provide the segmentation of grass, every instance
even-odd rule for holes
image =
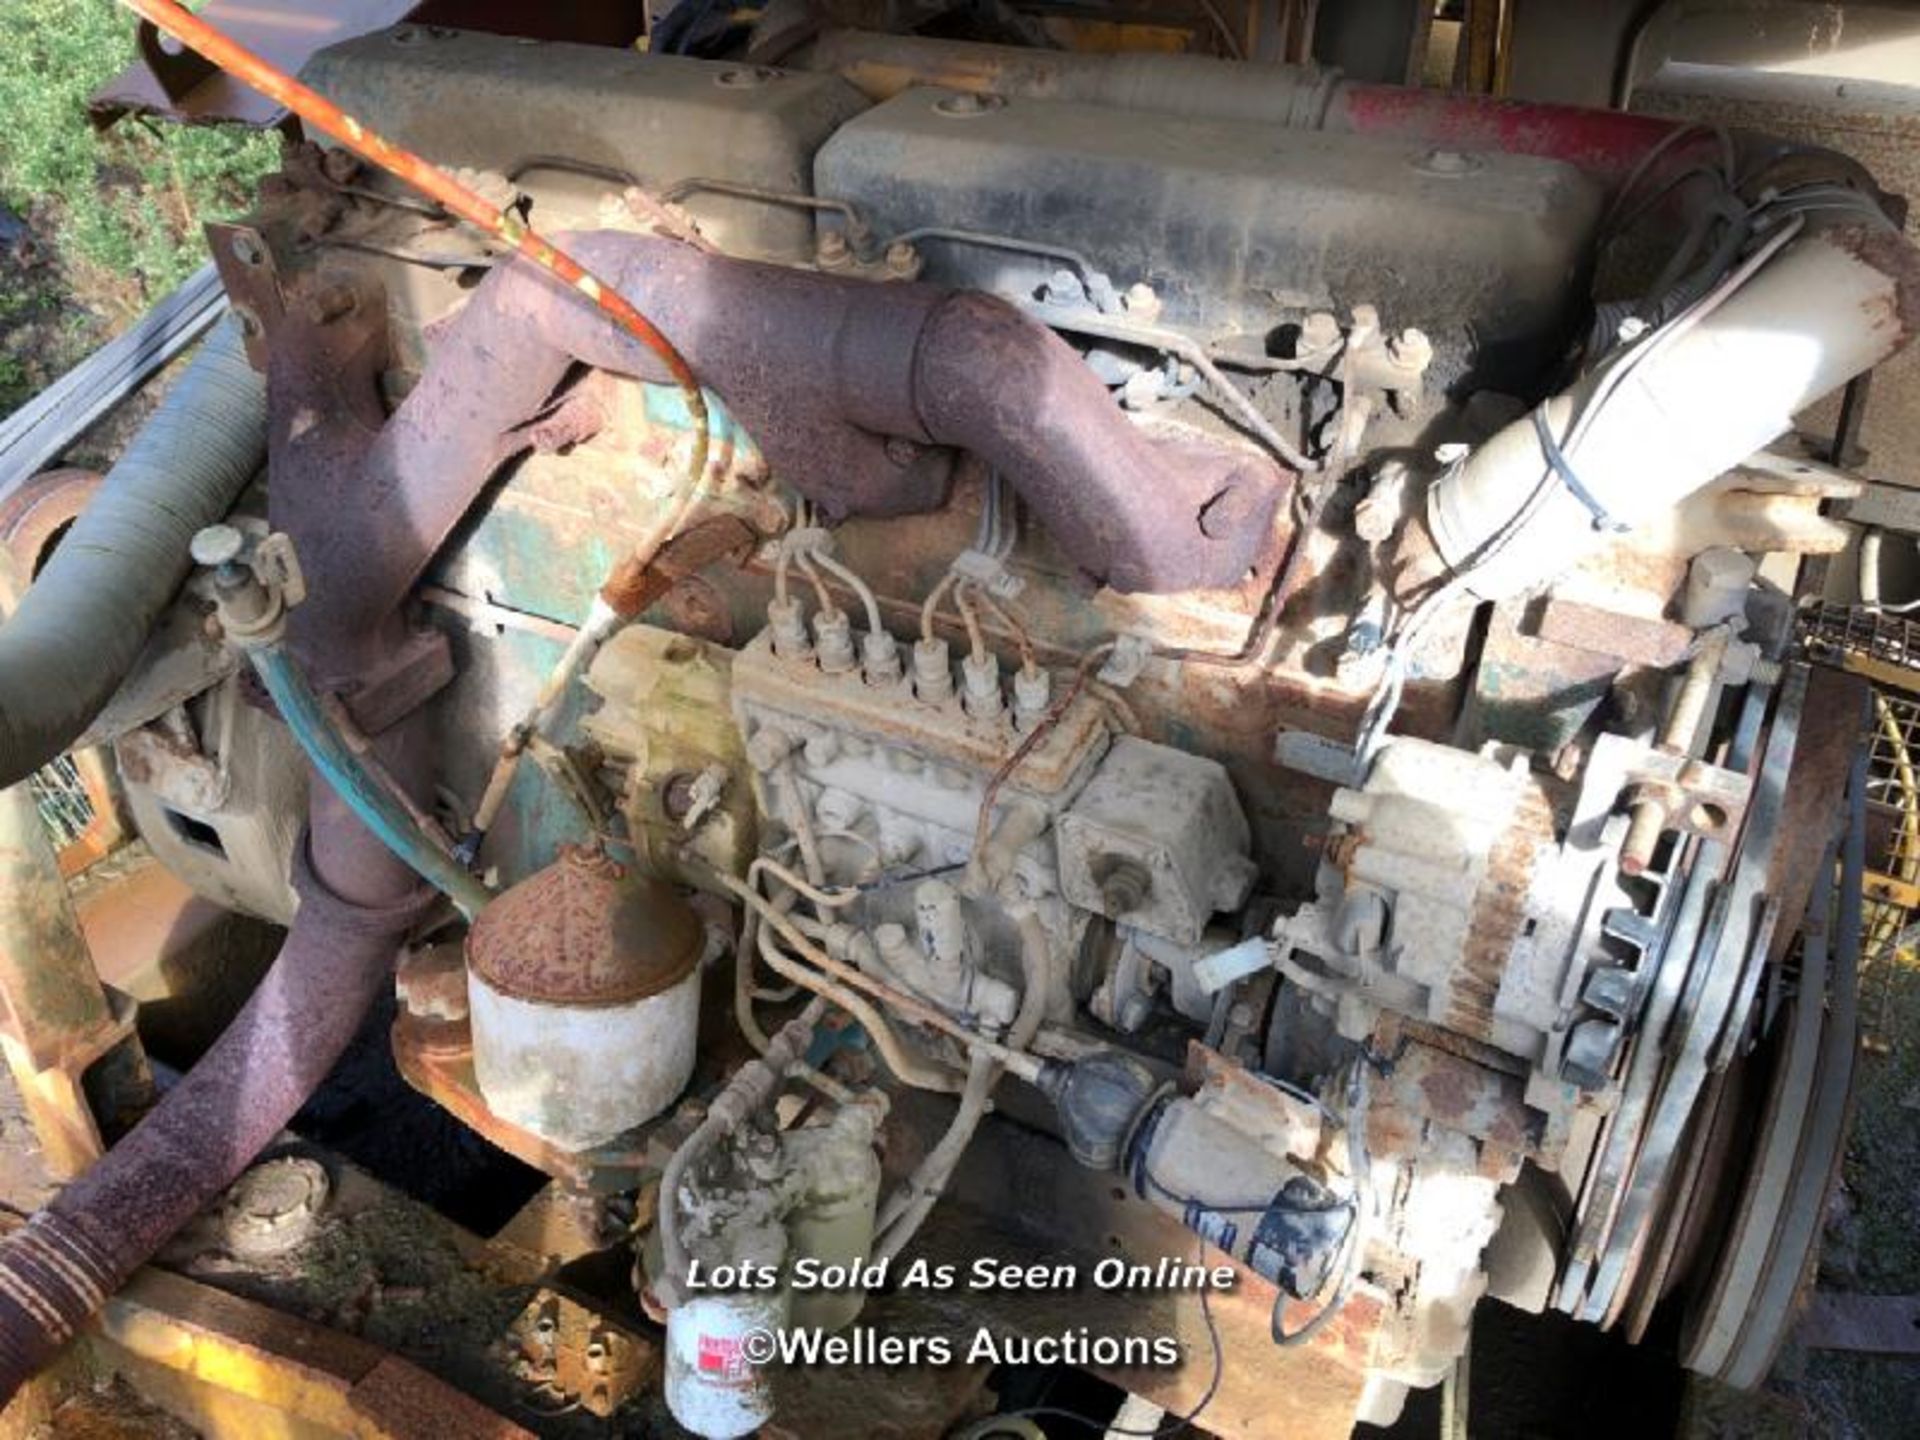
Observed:
[[[275,164],[278,146],[271,136],[233,128],[192,128],[125,118],[103,136],[92,128],[85,107],[89,94],[134,59],[134,18],[110,0],[4,0],[10,34],[0,53],[0,201],[11,214],[0,218],[0,414],[12,409],[174,287],[204,261],[201,220],[246,208],[252,179]]]

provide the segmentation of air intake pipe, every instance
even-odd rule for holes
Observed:
[[[1561,572],[1617,533],[1674,506],[1787,431],[1795,414],[1902,348],[1920,324],[1920,257],[1893,227],[1855,210],[1844,221],[1825,216],[1783,218],[1772,240],[1692,310],[1614,355],[1528,416],[1507,426],[1440,478],[1429,490],[1426,519],[1436,553],[1466,591],[1483,599],[1502,600]]]
[[[0,1407],[58,1352],[117,1288],[186,1222],[216,1198],[281,1131],[336,1062],[389,974],[401,937],[429,894],[330,798],[316,795],[312,823],[294,878],[301,907],[276,960],[244,1008],[215,1045],[132,1132],[21,1228],[0,1239]]]

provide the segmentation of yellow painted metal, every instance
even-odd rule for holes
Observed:
[[[1920,907],[1920,886],[1879,873],[1869,872],[1864,878],[1864,890],[1870,900],[1886,903],[1909,912]]]
[[[1877,686],[1883,686],[1909,693],[1920,694],[1920,670],[1878,659],[1868,655],[1850,652],[1842,657],[1842,669],[1864,676]]]
[[[100,1366],[125,1373],[141,1393],[216,1440],[300,1440],[320,1436],[352,1436],[362,1440],[440,1440],[454,1435],[482,1440],[516,1440],[530,1433],[425,1372],[369,1343],[163,1271],[141,1271],[104,1306],[88,1341]]]
[[[51,842],[27,783],[0,790],[0,1049],[15,1080],[50,1171],[58,1178],[73,1178],[100,1156],[103,1137],[81,1081],[89,1069],[115,1049],[127,1049],[128,1093],[113,1098],[114,1109],[144,1103],[145,1061],[132,1027],[132,1006],[109,995],[100,983]]]

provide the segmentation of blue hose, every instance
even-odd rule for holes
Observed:
[[[315,769],[381,843],[436,889],[447,895],[470,921],[489,903],[492,894],[450,854],[432,842],[391,791],[368,770],[327,715],[315,691],[290,654],[277,641],[249,647],[247,653],[269,696]]]

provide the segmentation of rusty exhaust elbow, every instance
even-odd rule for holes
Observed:
[[[1127,419],[1077,353],[1045,326],[992,296],[960,291],[935,308],[919,338],[914,361],[914,397],[920,419],[934,442],[972,451],[1007,477],[1064,551],[1093,576],[1121,591],[1166,591],[1231,585],[1245,578],[1269,543],[1273,514],[1286,482],[1278,468],[1256,452],[1183,435],[1155,436]]]

